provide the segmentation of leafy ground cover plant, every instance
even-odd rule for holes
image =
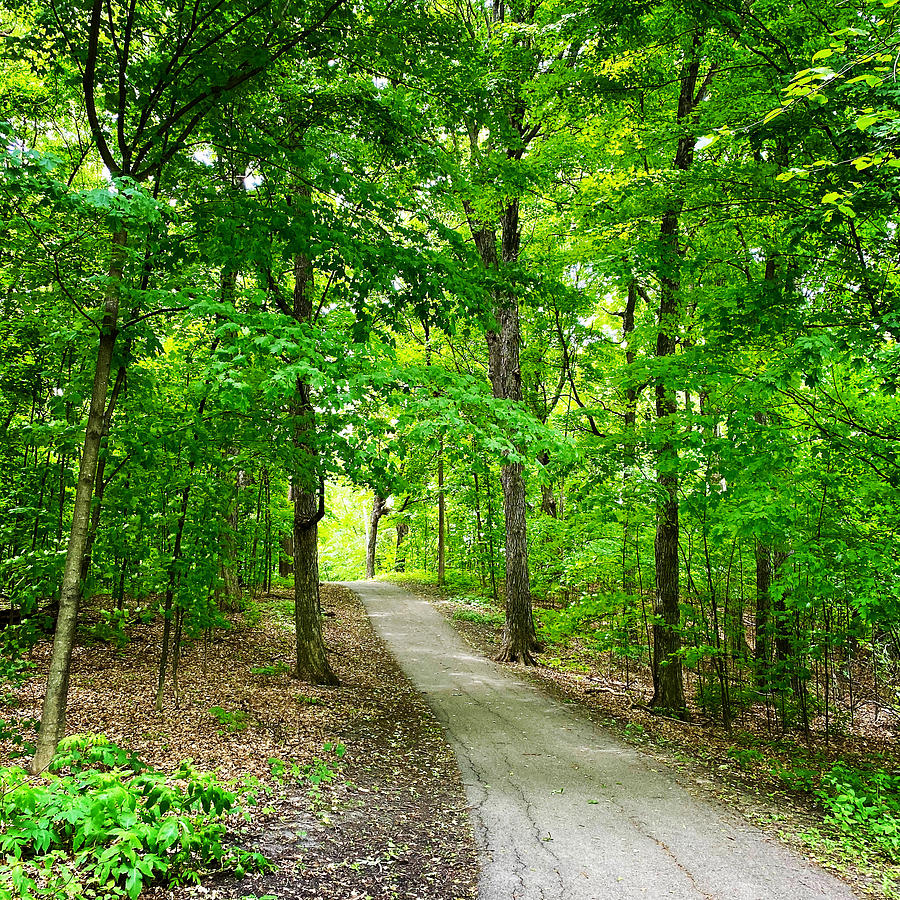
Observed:
[[[900,862],[900,775],[883,771],[868,772],[852,768],[842,763],[836,763],[822,776],[820,787],[814,792],[826,811],[826,821],[836,826],[850,842],[865,848],[874,847],[892,862]]]
[[[341,742],[326,742],[323,746],[323,754],[326,758],[316,756],[310,763],[303,765],[273,757],[269,761],[272,776],[278,781],[283,783],[294,781],[307,786],[311,807],[319,819],[327,824],[328,818],[325,809],[328,805],[323,788],[338,778],[347,747]]]
[[[137,897],[145,885],[156,882],[170,886],[199,880],[205,872],[229,870],[241,874],[266,867],[264,856],[231,845],[225,816],[238,809],[238,798],[213,775],[199,772],[187,761],[169,775],[147,768],[135,755],[98,735],[75,735],[62,742],[49,772],[33,777],[15,765],[0,770],[0,851],[6,857],[0,865],[0,900],[34,900],[38,898],[64,896],[78,900],[89,897]]]

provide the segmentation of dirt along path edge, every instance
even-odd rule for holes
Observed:
[[[473,652],[431,604],[392,584],[355,582],[346,584],[362,599],[374,626],[409,679],[426,697],[454,748],[468,796],[483,867],[478,900],[606,900],[610,898],[719,898],[730,900],[805,900],[809,898],[851,898],[856,896],[847,885],[790,852],[724,808],[690,795],[667,768],[590,722],[579,710],[554,700]]]

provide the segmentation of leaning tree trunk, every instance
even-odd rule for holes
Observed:
[[[99,451],[95,480],[94,497],[92,504],[90,527],[80,572],[80,581],[82,590],[91,568],[93,546],[98,532],[106,484],[105,475],[105,469],[108,458],[108,441],[111,424],[119,394],[125,382],[126,368],[123,364],[119,369],[110,395],[103,422],[103,434]]]
[[[66,712],[71,656],[73,650],[79,603],[81,570],[90,530],[91,504],[100,447],[102,441],[112,358],[116,340],[120,293],[122,284],[128,235],[125,227],[118,227],[111,235],[111,254],[104,300],[104,307],[87,424],[76,489],[71,528],[63,574],[58,615],[35,755],[29,767],[34,774],[47,768],[65,731]]]
[[[378,529],[380,521],[386,511],[386,499],[374,491],[372,509],[370,517],[367,539],[366,566],[366,580],[373,580],[375,576]]]

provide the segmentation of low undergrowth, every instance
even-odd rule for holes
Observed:
[[[0,851],[5,859],[0,865],[0,900],[35,900],[42,897],[95,898],[137,897],[147,884],[158,883],[169,887],[199,880],[209,872],[262,870],[267,865],[263,856],[234,847],[229,839],[226,817],[240,808],[238,797],[214,776],[197,771],[187,761],[169,775],[147,768],[136,756],[99,735],[76,735],[62,741],[48,773],[33,777],[17,765],[0,769]]]

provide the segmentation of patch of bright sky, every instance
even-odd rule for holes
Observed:
[[[192,158],[199,163],[206,166],[212,166],[215,160],[215,156],[211,148],[205,147],[194,151]]]

